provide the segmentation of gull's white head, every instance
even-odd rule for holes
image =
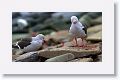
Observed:
[[[35,37],[37,38],[35,39],[44,40],[44,36],[45,37],[43,34],[39,34]]]
[[[76,24],[78,22],[78,18],[76,16],[72,16],[71,18],[71,22],[74,24]]]

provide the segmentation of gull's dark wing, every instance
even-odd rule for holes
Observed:
[[[26,47],[32,43],[29,41],[19,41],[18,44],[22,50],[24,47]]]
[[[85,33],[86,35],[87,33],[87,26],[85,24],[81,24],[83,25],[83,29]]]

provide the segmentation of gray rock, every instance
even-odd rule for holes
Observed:
[[[66,62],[75,58],[75,56],[74,55],[70,53],[67,53],[65,54],[51,58],[46,60],[46,62]]]
[[[20,56],[15,59],[15,62],[35,62],[39,60],[39,54],[38,56],[37,52],[28,52],[30,53],[26,53]]]
[[[79,17],[83,15],[84,14],[86,13],[82,12],[81,13],[79,12],[56,12],[58,13],[53,13],[52,16],[54,18],[60,18],[61,17],[67,21],[70,21],[71,16],[79,16]]]
[[[93,19],[95,19],[102,16],[102,13],[100,12],[90,12],[82,16],[79,20],[82,24],[84,24],[88,27],[99,24],[101,23],[95,20]],[[98,19],[100,20],[102,19]],[[101,22],[102,22],[103,21],[101,21]]]
[[[94,60],[91,58],[77,58],[79,59],[75,59],[68,62],[92,62]]]
[[[38,53],[39,55],[47,58],[51,58],[54,57],[68,53],[71,53],[75,55],[75,58],[83,57],[91,55],[96,55],[100,54],[101,50],[100,48],[100,44],[89,44],[91,45],[87,45],[87,47],[83,49],[84,48],[74,47],[68,47],[66,46],[59,48],[45,49],[38,51]]]

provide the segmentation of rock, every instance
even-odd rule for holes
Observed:
[[[103,15],[102,14],[101,12],[90,12],[82,16],[79,20],[82,24],[84,24],[88,27],[90,27],[97,24],[100,24],[93,19],[95,19]]]
[[[20,15],[18,15],[17,17],[14,17],[14,19],[12,19],[12,26],[13,28],[12,28],[12,31],[13,33],[28,33],[29,32],[29,29],[30,27],[33,27],[39,24],[43,24],[44,21],[49,18],[51,17],[52,12],[21,12],[21,13],[19,13]],[[28,22],[28,26],[25,28],[24,29],[19,29],[18,25],[17,25],[17,19],[21,18],[21,19],[25,19]],[[15,14],[13,13],[13,14]],[[18,13],[17,13],[18,14]]]
[[[90,18],[88,15],[83,15],[79,20],[80,22],[88,27],[90,27],[92,22],[91,16]]]
[[[50,29],[44,29],[46,30],[42,30],[37,33],[46,35],[52,33],[50,32],[54,32],[54,30]]]
[[[87,36],[87,40],[94,41],[102,41],[102,25],[98,25],[91,27],[87,29],[87,33],[88,31]]]
[[[42,24],[38,24],[34,26],[34,28],[33,26],[31,30],[35,32],[42,31],[40,30],[44,29],[45,26]]]
[[[86,14],[91,17],[93,19],[95,19],[101,16],[102,16],[102,12],[90,12]]]
[[[56,12],[58,13],[53,13],[52,16],[54,18],[60,18],[61,17],[67,21],[69,20],[70,22],[70,17],[74,15],[75,16],[79,16],[79,17],[83,15],[84,14],[86,13],[84,12],[79,13],[81,12]]]
[[[62,30],[57,32],[53,32],[49,35],[46,35],[45,38],[46,40],[53,39],[59,41],[63,41],[61,40],[67,39],[68,35],[68,31],[66,30]]]
[[[12,54],[15,55],[20,55],[24,53],[22,50],[18,49],[12,49]]]
[[[35,52],[28,52],[30,53],[26,53],[16,58],[15,57],[15,62],[34,62],[39,60],[39,55]]]
[[[12,57],[12,61],[15,61],[16,58],[20,56],[21,55],[14,55],[13,53]]]
[[[98,61],[97,59],[98,62],[102,62],[102,54],[101,54],[99,55],[98,56]]]
[[[87,40],[92,41],[102,41],[102,31],[100,31],[87,37]]]
[[[75,59],[68,62],[92,62],[94,60],[91,58],[77,58],[79,59]]]
[[[56,40],[52,38],[48,40],[47,43],[48,46],[54,46],[61,43],[59,42],[61,41]]]
[[[20,34],[12,34],[12,41],[14,42],[20,40],[22,38],[30,37],[29,36],[29,34],[22,34],[18,33]]]
[[[50,18],[46,20],[45,20],[44,24],[47,28],[51,28],[56,31],[62,30],[69,29],[70,25],[71,24],[68,24],[65,22],[66,21],[60,18]]]
[[[51,58],[57,56],[68,53],[71,53],[75,55],[75,58],[84,57],[84,56],[93,55],[97,55],[101,52],[100,45],[101,44],[89,44],[89,46],[88,44],[86,48],[74,47],[68,47],[66,46],[59,48],[45,49],[38,51],[38,53],[39,55],[47,58]]]
[[[100,31],[102,31],[102,25],[95,25],[97,26],[93,26],[87,29],[87,34],[88,32],[87,36],[91,35],[92,34],[96,33]]]
[[[70,53],[67,53],[65,54],[51,58],[46,60],[45,62],[66,62],[75,58],[75,56],[74,55]]]
[[[16,53],[18,49],[16,49],[12,48],[12,55],[16,55],[14,54]]]
[[[93,23],[93,25],[97,25],[102,24],[102,16],[101,16],[97,18],[92,21]]]

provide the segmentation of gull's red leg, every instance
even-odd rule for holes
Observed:
[[[77,38],[75,36],[75,39],[76,45],[74,46],[78,47]]]
[[[64,42],[61,42],[63,48],[64,45]]]
[[[81,40],[82,38],[82,45],[78,47],[80,47],[85,48],[86,46],[85,41],[82,37]]]

